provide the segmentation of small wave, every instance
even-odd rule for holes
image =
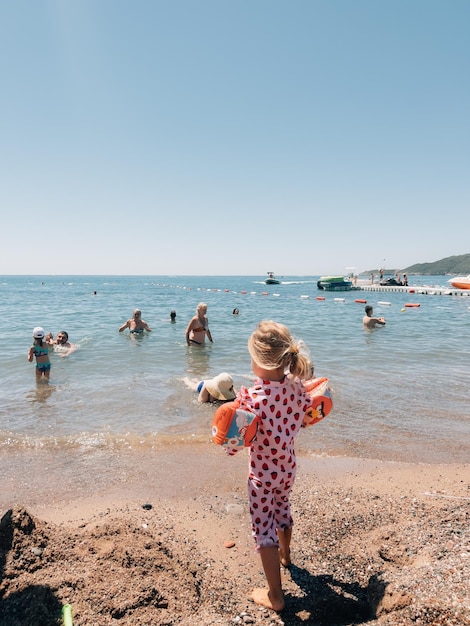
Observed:
[[[315,280],[297,280],[295,281],[282,281],[281,284],[290,285],[296,285],[311,284],[315,284],[318,282]]]
[[[211,437],[207,434],[199,433],[177,432],[152,433],[145,435],[141,435],[134,433],[115,434],[105,433],[81,433],[71,436],[51,436],[37,437],[21,436],[10,433],[0,433],[0,449],[4,453],[15,453],[22,451],[43,450],[47,451],[72,450],[92,451],[103,450],[115,451],[126,450],[152,450],[179,444],[207,443]]]

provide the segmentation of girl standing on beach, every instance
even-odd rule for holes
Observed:
[[[36,381],[40,381],[43,377],[47,381],[49,381],[51,365],[49,358],[49,345],[45,341],[45,332],[43,328],[39,327],[35,327],[33,330],[33,345],[29,348],[28,357],[28,361],[32,363],[34,356],[36,359]]]
[[[248,492],[253,536],[260,556],[269,588],[254,589],[250,597],[255,603],[280,612],[285,605],[281,582],[280,565],[287,567],[291,564],[290,550],[293,522],[291,515],[289,498],[295,478],[296,466],[294,439],[302,424],[303,418],[312,401],[302,384],[301,380],[309,377],[312,366],[303,342],[294,340],[286,326],[272,321],[261,321],[247,343],[252,362],[252,369],[257,378],[251,388],[242,387],[237,397],[241,406],[255,413],[259,419],[257,434],[249,449],[249,463]]]

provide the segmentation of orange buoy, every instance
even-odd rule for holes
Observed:
[[[363,299],[355,299],[355,302],[358,303],[365,303],[363,304],[367,303],[367,300]]]
[[[420,303],[405,303],[404,307],[420,307]]]
[[[242,294],[246,294],[248,292],[244,291],[239,292]]]
[[[413,289],[409,289],[409,293],[415,293],[415,290]]]
[[[321,296],[318,296],[317,295],[316,300],[325,300],[325,297]]]
[[[260,295],[266,296],[270,294],[267,292],[261,292],[263,293]]]

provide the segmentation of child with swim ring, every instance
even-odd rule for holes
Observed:
[[[271,321],[261,321],[249,339],[248,347],[252,362],[252,369],[257,378],[251,388],[242,387],[236,397],[241,406],[258,417],[258,432],[249,447],[248,493],[253,537],[260,556],[268,587],[253,589],[250,598],[258,604],[277,611],[284,610],[285,602],[281,582],[280,565],[287,567],[291,564],[290,549],[293,523],[289,499],[296,475],[296,463],[294,440],[302,425],[304,416],[312,404],[312,399],[301,382],[311,376],[312,368],[307,349],[302,341],[296,341],[284,325]]]

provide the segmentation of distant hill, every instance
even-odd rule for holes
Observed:
[[[402,272],[409,274],[440,275],[451,274],[461,274],[465,275],[470,274],[470,254],[461,255],[448,257],[432,263],[419,263],[403,269]]]
[[[469,254],[447,257],[431,263],[418,263],[405,268],[385,269],[383,274],[405,273],[409,275],[413,274],[430,275],[445,275],[449,274],[460,275],[466,275],[470,274],[470,252]],[[380,270],[374,269],[363,273],[368,274],[373,273],[377,274]]]

